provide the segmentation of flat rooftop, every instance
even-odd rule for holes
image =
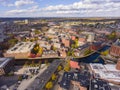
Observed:
[[[90,90],[111,90],[111,88],[108,82],[104,81],[100,79],[92,79],[91,81]]]
[[[90,66],[93,72],[95,77],[98,78],[99,78],[112,81],[119,82],[120,82],[120,70],[117,70],[116,68],[116,64],[108,64],[104,65],[100,64],[97,64],[93,63],[95,64],[90,64]]]
[[[0,68],[4,67],[9,61],[13,60],[13,58],[0,58]]]
[[[19,52],[23,53],[21,52],[25,53],[23,52],[28,52],[34,47],[35,43],[33,42],[20,42],[18,43],[13,47],[9,49],[6,53],[21,53]]]
[[[89,73],[86,71],[83,72],[64,72],[62,79],[60,83],[60,87],[65,88],[63,89],[69,90],[71,83],[69,82],[74,81],[75,81],[81,84],[79,85],[83,87],[88,87],[90,82],[90,73]]]

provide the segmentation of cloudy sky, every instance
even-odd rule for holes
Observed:
[[[119,17],[120,15],[120,0],[0,0],[0,17]]]

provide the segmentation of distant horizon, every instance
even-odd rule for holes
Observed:
[[[1,18],[120,18],[120,17],[112,16],[114,17],[107,16],[109,17],[98,17],[100,16],[96,17],[98,16],[94,17],[62,17],[64,16],[59,17],[55,16],[57,17],[53,16],[47,17],[27,17],[29,16],[24,17],[20,17],[14,16],[16,17],[0,17]]]

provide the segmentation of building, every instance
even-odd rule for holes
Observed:
[[[87,41],[89,42],[93,42],[95,37],[95,35],[96,34],[92,33],[88,35]]]
[[[88,72],[84,71],[80,72],[64,72],[62,79],[59,85],[60,85],[58,90],[87,90],[88,86],[89,88],[90,78],[90,74]]]
[[[116,67],[117,70],[120,70],[120,60],[118,60]]]
[[[12,69],[13,71],[14,65],[14,58],[0,58],[0,75],[3,75],[9,73]]]
[[[66,51],[63,49],[64,50],[59,50],[60,55],[59,56],[63,58],[65,58],[67,55]]]
[[[93,63],[95,64],[90,64],[91,71],[92,71],[95,78],[97,78],[109,81],[109,82],[113,82],[120,83],[120,70],[118,70],[116,69],[116,65],[114,64],[108,64],[104,65],[100,64],[97,64]]]
[[[100,42],[94,42],[94,44],[93,42],[91,46],[90,44],[90,49],[94,51],[96,51],[102,48],[102,43]]]
[[[34,42],[20,42],[18,43],[13,47],[6,51],[6,53],[4,53],[4,56],[7,57],[15,57],[15,59],[23,59],[28,58],[29,54],[30,56],[31,51],[33,48],[35,44]]]
[[[26,23],[24,24],[26,24],[30,23],[29,22],[28,18],[27,20],[26,18],[24,22]]]
[[[74,40],[76,39],[76,36],[71,36],[71,39]]]
[[[62,43],[63,43],[65,47],[70,47],[70,40],[68,39],[62,38]]]
[[[120,55],[120,40],[119,39],[111,46],[110,51],[110,53],[111,55],[119,57]]]
[[[105,81],[100,79],[92,79],[90,85],[89,90],[112,90],[108,82]]]
[[[82,32],[83,35],[84,33],[87,37],[87,42],[93,42],[95,38],[95,33],[91,32]]]
[[[42,56],[43,58],[47,58],[45,57],[50,58],[57,58],[58,57],[58,53],[56,51],[50,50],[45,50],[47,51],[43,51]]]
[[[80,46],[84,45],[86,41],[86,38],[84,38],[80,37],[78,41]]]
[[[76,69],[80,69],[79,63],[74,61],[70,61],[70,67]]]
[[[54,47],[59,48],[61,47],[61,44],[59,43],[54,43]]]

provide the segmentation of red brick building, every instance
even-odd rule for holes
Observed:
[[[93,43],[90,47],[91,50],[95,51],[101,49],[102,46],[101,43]]]
[[[120,70],[120,58],[117,63],[116,68],[118,70]]]
[[[110,49],[110,54],[114,56],[120,56],[120,46],[116,45],[112,45]]]
[[[63,37],[62,42],[63,43],[65,47],[70,47],[70,40],[68,39],[64,39]]]
[[[71,36],[71,39],[74,40],[76,39],[76,36]]]

